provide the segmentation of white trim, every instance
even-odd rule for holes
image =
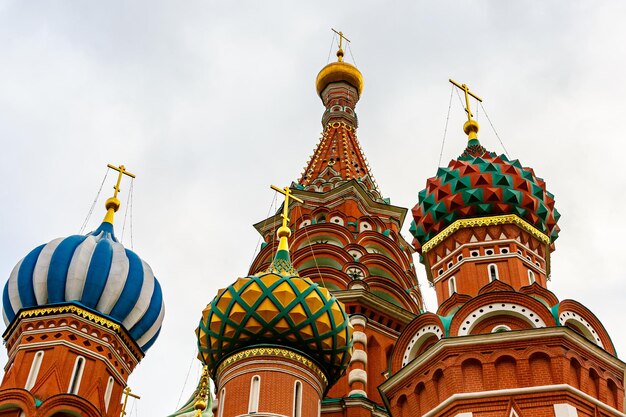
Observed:
[[[296,380],[294,384],[293,410],[293,417],[302,417],[302,400],[303,392],[302,394],[303,386],[301,380]]]
[[[111,375],[108,379],[106,388],[104,396],[105,407],[105,411],[109,412],[108,411],[110,401],[114,384],[114,379]]]
[[[499,273],[497,265],[493,263],[492,263],[488,265],[488,274],[489,282],[493,282],[496,280],[500,280],[499,275]],[[492,267],[493,269],[493,275],[492,272]]]
[[[359,369],[353,369],[349,372],[348,377],[348,384],[351,385],[356,382],[360,382],[364,384],[365,386],[367,383],[367,374],[365,370]]]
[[[260,389],[261,379],[259,375],[255,375],[251,378],[250,389],[249,402],[248,409],[248,413],[258,413],[259,409]]]
[[[365,333],[360,331],[354,331],[353,334],[353,343],[361,343],[365,346],[363,347],[367,347],[367,337]]]
[[[408,374],[412,373],[446,349],[452,346],[457,347],[491,345],[504,342],[511,343],[518,342],[527,344],[542,337],[551,338],[559,337],[576,344],[581,350],[601,359],[607,366],[611,367],[612,372],[619,374],[625,369],[625,363],[610,354],[571,329],[564,327],[548,327],[544,328],[519,330],[514,332],[481,334],[468,336],[460,338],[445,338],[441,340],[411,362],[397,371],[392,378],[386,380],[378,387],[381,393],[386,394],[403,382]]]
[[[42,362],[44,355],[44,350],[40,350],[35,353],[28,376],[26,382],[24,389],[27,390],[31,390],[34,386],[36,382],[38,375]]]
[[[218,417],[223,417],[224,406],[226,391],[225,386],[221,391],[218,406]]]
[[[489,260],[489,261],[513,258],[517,257],[527,265],[529,265],[536,269],[542,274],[546,274],[545,268],[528,261],[524,256],[515,252],[511,252],[510,247],[508,253],[499,253],[489,256],[485,255],[481,255],[479,249],[483,247],[484,242],[470,242],[456,247],[450,254],[456,261],[453,268],[445,270],[442,275],[438,276],[435,272],[448,259],[448,255],[437,259],[435,263],[430,267],[432,272],[433,280],[434,284],[446,278],[448,274],[459,266],[466,262],[474,263],[480,261]],[[528,252],[534,253],[529,247],[514,239],[506,239],[508,240],[496,241],[498,245],[509,242],[514,244],[516,247],[525,249]],[[463,260],[459,260],[453,257],[458,254],[463,254],[463,248],[468,248],[469,257],[463,256]],[[471,257],[471,251],[478,250],[479,254],[475,257]],[[546,259],[536,255],[539,260],[545,265]]]
[[[427,326],[426,325],[421,328],[415,333],[413,337],[410,341],[405,350],[403,357],[402,366],[404,367],[405,365],[416,357],[415,352],[421,347],[423,343],[417,343],[422,342],[433,336],[437,337],[437,339],[441,339],[443,336],[443,331],[439,326],[431,324]]]
[[[465,393],[457,393],[452,395],[421,417],[432,417],[441,413],[441,411],[454,402],[470,399],[500,396],[507,396],[556,391],[567,391],[578,396],[615,416],[626,417],[626,414],[623,413],[603,403],[597,399],[567,384],[558,384],[554,385],[548,385],[533,387],[514,388],[488,391]]]
[[[529,285],[532,285],[535,281],[536,283],[536,278],[534,272],[530,269],[528,269],[528,275]]]
[[[576,408],[570,404],[566,403],[562,403],[558,404],[553,404],[555,415],[555,417],[577,417],[578,413]]]
[[[448,286],[449,296],[452,296],[453,293],[457,292],[456,289],[456,281],[455,276],[453,276],[448,279]]]
[[[74,367],[72,373],[72,374],[68,388],[68,393],[71,394],[77,395],[80,388],[80,386],[84,372],[85,364],[86,361],[84,356],[78,356],[75,361]]]
[[[513,315],[518,317],[522,317],[530,324],[536,328],[542,327],[546,327],[545,323],[537,313],[528,307],[512,303],[505,303],[496,302],[481,306],[476,309],[463,318],[463,321],[457,335],[453,336],[464,336],[470,334],[474,326],[486,318],[500,314],[509,315]]]
[[[597,330],[586,320],[580,315],[570,310],[567,310],[562,312],[559,316],[559,321],[562,326],[566,326],[567,322],[571,320],[583,327],[576,326],[579,331],[584,334],[585,338],[603,348],[604,348],[600,338]]]
[[[354,349],[352,355],[350,362],[350,364],[357,362],[363,363],[366,367],[367,363],[367,354],[364,350],[358,349]]]
[[[500,324],[501,325],[496,325],[491,331],[491,333],[496,333],[506,331],[511,331],[511,329],[510,327],[506,325]]]

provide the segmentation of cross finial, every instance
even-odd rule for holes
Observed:
[[[285,187],[282,189],[276,186],[272,185],[271,184],[271,188],[285,196],[283,207],[283,212],[281,215],[282,219],[282,224],[281,229],[288,229],[288,225],[289,219],[288,215],[289,205],[289,200],[292,199],[303,204],[303,200],[293,195],[289,187]],[[280,233],[280,228],[279,231]]]
[[[277,235],[279,239],[279,245],[274,260],[267,271],[283,274],[287,274],[291,276],[297,275],[297,272],[291,263],[289,253],[288,239],[291,235],[291,231],[288,226],[289,220],[289,201],[292,199],[303,204],[303,200],[293,195],[289,187],[285,187],[282,189],[271,184],[272,189],[284,195],[285,199],[283,205],[283,211],[281,215],[282,219],[282,225],[277,231]]]
[[[351,42],[343,33],[342,31],[338,31],[332,28],[331,29],[332,31],[338,35],[339,35],[339,49],[337,52],[338,61],[341,62],[343,61],[343,57],[344,55],[342,47],[343,45],[343,39],[347,42]]]
[[[460,89],[464,91],[465,101],[466,105],[465,110],[467,114],[468,120],[464,125],[464,131],[468,136],[469,140],[477,139],[476,133],[478,132],[479,126],[477,122],[472,119],[473,115],[471,111],[470,106],[469,96],[471,96],[480,102],[483,100],[474,93],[470,91],[468,86],[465,84],[460,84],[449,78],[449,80],[452,84]]]
[[[140,399],[141,397],[133,393],[131,393],[131,389],[127,386],[123,391],[124,399],[121,412],[120,417],[124,417],[126,414],[126,410],[128,399],[129,396],[134,398],[136,399]]]
[[[113,224],[114,213],[118,210],[120,206],[120,202],[117,196],[120,191],[120,185],[123,175],[126,175],[134,179],[135,175],[127,171],[124,165],[116,166],[111,164],[107,164],[108,168],[118,171],[118,175],[116,183],[114,187],[114,192],[113,196],[106,201],[105,206],[107,210],[107,214],[105,215],[104,222],[109,222],[107,223]]]

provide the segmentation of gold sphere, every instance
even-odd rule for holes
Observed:
[[[476,133],[479,131],[479,124],[474,120],[469,120],[464,124],[463,129],[465,133],[465,134],[470,135],[471,132]]]
[[[119,209],[120,205],[120,200],[114,197],[110,197],[112,198],[107,199],[105,204],[105,208],[108,210],[112,208],[115,212],[116,211]]]
[[[285,237],[290,237],[291,235],[291,231],[288,227],[284,226],[282,226],[277,230],[277,234],[278,238]]]
[[[203,400],[197,400],[194,406],[196,410],[205,410],[207,405],[205,401]]]
[[[356,88],[359,96],[360,96],[363,90],[363,77],[360,71],[354,66],[346,62],[340,61],[342,62],[333,62],[325,66],[318,74],[316,80],[316,89],[321,98],[322,91],[331,83],[336,82],[345,82]]]

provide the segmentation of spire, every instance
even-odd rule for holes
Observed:
[[[210,399],[209,394],[209,380],[208,367],[204,364],[200,382],[198,387],[194,405],[195,413],[194,417],[202,417],[203,411],[206,410],[208,403]]]
[[[120,202],[117,196],[120,190],[120,185],[123,174],[135,179],[135,175],[127,171],[126,170],[124,165],[120,165],[119,167],[109,164],[107,166],[111,169],[118,171],[118,176],[116,184],[113,188],[114,188],[114,195],[110,198],[106,200],[105,205],[107,212],[103,220],[106,223],[113,224],[114,216],[115,212],[117,212],[120,206]]]
[[[268,272],[275,272],[281,274],[297,275],[297,272],[291,262],[289,252],[288,239],[291,235],[291,231],[288,226],[289,220],[288,214],[289,208],[289,201],[292,199],[300,203],[304,201],[294,196],[293,195],[289,187],[285,187],[282,189],[271,184],[271,188],[285,196],[284,203],[283,202],[282,224],[277,232],[277,236],[279,239],[279,244],[277,252],[273,261],[268,270]]]
[[[337,52],[338,60],[327,65],[319,72],[316,81],[317,92],[325,106],[322,122],[324,129],[322,138],[309,161],[299,181],[300,185],[305,189],[315,191],[329,191],[337,186],[354,179],[361,182],[376,201],[383,200],[369,171],[369,167],[360,147],[356,134],[358,120],[355,110],[356,105],[363,90],[363,78],[361,73],[355,66],[344,61],[343,42],[349,42],[343,32],[332,30],[339,35],[339,48]]]
[[[468,89],[470,88],[465,84],[460,84],[451,79],[448,79],[451,83],[460,89],[464,91],[466,105],[465,110],[467,114],[468,120],[463,127],[464,132],[468,135],[469,145],[479,144],[477,137],[477,133],[479,129],[478,123],[473,119],[473,115],[470,109],[470,105],[469,96],[471,96],[480,102],[482,102],[482,99]],[[476,141],[476,143],[472,143],[472,141]]]

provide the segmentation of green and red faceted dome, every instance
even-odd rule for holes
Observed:
[[[439,168],[436,176],[428,179],[426,188],[419,193],[418,203],[412,210],[413,220],[410,230],[415,238],[413,243],[420,254],[423,245],[457,220],[471,218],[514,214],[527,222],[535,228],[549,237],[552,243],[556,240],[560,229],[557,225],[560,215],[554,206],[554,197],[546,188],[544,180],[536,176],[532,168],[523,167],[518,160],[509,160],[506,156],[487,151],[477,140],[473,139],[460,157],[451,161],[446,168]]]

